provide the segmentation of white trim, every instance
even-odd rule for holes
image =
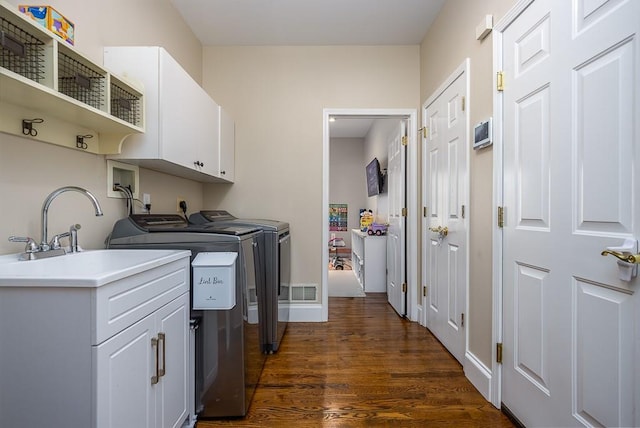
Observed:
[[[470,63],[470,59],[466,58],[446,79],[432,94],[423,105],[423,111],[431,104],[456,80],[461,75],[466,72],[469,73]],[[468,75],[466,80],[467,86],[467,91],[469,88],[469,77]],[[468,99],[466,105],[469,106]]]
[[[468,351],[465,354],[464,374],[487,401],[491,401],[490,399],[492,395],[492,378],[491,371],[472,353]]]
[[[324,322],[327,320],[323,318],[323,305],[319,303],[313,304],[297,303],[293,303],[288,307],[290,308],[289,319],[290,322]]]
[[[408,134],[409,140],[407,154],[407,195],[408,213],[406,222],[407,232],[407,253],[405,257],[407,261],[407,284],[408,288],[407,317],[412,321],[417,321],[418,314],[417,303],[418,260],[417,239],[420,231],[416,229],[418,210],[418,192],[417,125],[417,109],[340,109],[324,108],[323,113],[323,164],[322,171],[323,179],[322,202],[322,222],[321,226],[322,234],[321,246],[322,262],[321,270],[322,276],[322,306],[321,321],[328,321],[328,253],[325,248],[329,238],[328,224],[329,190],[329,116],[383,116],[402,117],[408,119]]]
[[[504,150],[503,135],[503,94],[494,89],[493,104],[493,169],[494,173],[493,180],[494,207],[493,212],[493,238],[492,257],[493,261],[492,272],[493,279],[492,292],[493,296],[492,323],[492,353],[491,358],[492,370],[491,385],[489,399],[495,407],[501,408],[501,388],[502,366],[496,362],[496,348],[495,343],[503,343],[503,314],[502,307],[503,303],[502,288],[503,232],[497,225],[497,207],[503,205],[504,198],[503,189],[503,154]],[[497,73],[503,69],[503,33],[515,20],[534,0],[519,0],[494,27],[493,34],[493,89],[497,84]]]
[[[409,293],[407,305],[407,316],[411,321],[415,322],[419,321],[418,302],[418,293],[419,289],[418,276],[418,267],[420,263],[418,255],[418,238],[420,235],[420,230],[418,224],[419,213],[418,204],[419,199],[418,190],[419,186],[418,167],[419,163],[418,154],[418,147],[419,141],[417,138],[417,109],[405,110],[405,114],[409,116],[408,123],[408,134],[409,140],[407,154],[407,181],[406,185],[408,209],[407,217],[405,225],[407,229],[407,253],[405,256],[407,263],[407,285]]]
[[[494,35],[495,38],[495,32],[504,32],[509,25],[515,21],[515,19],[535,0],[519,0],[496,24],[493,29]],[[494,49],[494,60],[498,53]],[[494,48],[496,45],[496,41],[494,38]]]

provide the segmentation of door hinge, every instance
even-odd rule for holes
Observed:
[[[423,297],[426,297],[427,295],[427,286],[423,286]]]
[[[408,137],[406,136],[402,136],[402,137],[401,141],[403,146],[407,146],[408,144]]]
[[[426,207],[423,207],[423,217],[427,217],[428,215],[428,207],[424,206]]]
[[[465,98],[463,95],[461,98],[461,109],[464,113],[465,109]]]
[[[461,208],[461,216],[463,220],[465,217],[465,205],[462,205]]]
[[[504,207],[499,206],[498,209],[498,226],[499,228],[503,228],[504,226]]]
[[[464,327],[465,321],[465,317],[464,313],[461,313],[461,327]]]
[[[403,207],[401,213],[402,217],[407,217],[407,211],[406,207]]]
[[[502,92],[500,91],[504,91],[504,72],[502,71],[498,71],[500,72],[497,72],[496,86],[496,90]]]
[[[503,344],[501,343],[497,343],[496,346],[496,362],[502,364],[503,358]]]
[[[403,284],[402,282],[402,292],[405,293],[407,292],[407,285],[405,281]]]

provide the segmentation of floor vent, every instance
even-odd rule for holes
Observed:
[[[317,302],[318,300],[317,285],[291,285],[291,302]]]

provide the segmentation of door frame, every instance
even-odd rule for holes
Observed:
[[[498,207],[502,207],[504,202],[503,175],[504,166],[503,157],[504,152],[503,129],[503,92],[493,89],[493,195],[493,237],[492,254],[493,262],[492,267],[493,285],[492,344],[491,373],[487,373],[489,390],[487,394],[492,404],[497,408],[501,408],[501,391],[502,365],[497,362],[497,344],[503,342],[503,314],[502,310],[503,300],[502,288],[503,284],[503,231],[498,225]],[[497,87],[497,75],[503,68],[503,33],[534,0],[519,0],[493,28],[493,88]]]
[[[325,247],[329,239],[329,161],[330,133],[329,120],[331,116],[368,117],[366,116],[407,118],[409,122],[407,126],[409,142],[407,148],[407,178],[406,188],[407,194],[406,251],[405,258],[407,265],[406,279],[407,283],[407,317],[412,321],[417,321],[421,315],[417,305],[418,289],[418,266],[420,262],[418,252],[419,219],[418,214],[418,178],[417,121],[417,109],[367,109],[345,108],[323,108],[323,168],[322,173],[323,179],[322,202],[322,239],[320,243],[322,258],[322,278],[321,282],[322,296],[321,321],[328,322],[328,269],[329,257]]]

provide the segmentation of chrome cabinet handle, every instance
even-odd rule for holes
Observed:
[[[154,385],[158,383],[159,379],[159,353],[158,338],[155,337],[151,339],[151,346],[156,348],[155,349],[155,375],[151,377],[151,385]]]
[[[162,341],[162,367],[158,369],[158,377],[162,377],[165,375],[166,369],[166,338],[165,333],[158,333],[158,342]]]

